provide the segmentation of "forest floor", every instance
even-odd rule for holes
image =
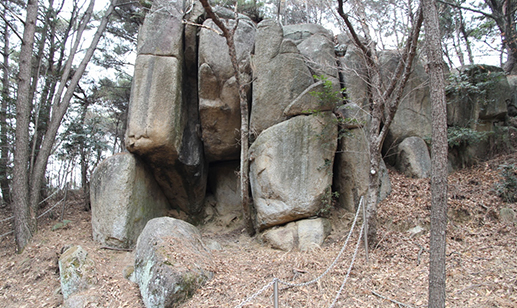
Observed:
[[[449,176],[449,221],[447,235],[447,307],[517,307],[517,223],[499,215],[502,208],[517,210],[517,203],[503,203],[496,191],[496,186],[502,179],[499,168],[503,164],[517,164],[517,153],[500,157],[454,173]],[[0,307],[61,307],[63,302],[61,294],[57,261],[62,249],[71,244],[81,245],[96,262],[98,284],[88,292],[94,296],[86,307],[144,307],[137,286],[123,277],[124,268],[132,264],[132,253],[102,249],[100,245],[92,241],[90,212],[85,212],[80,201],[67,202],[64,209],[60,206],[39,220],[39,231],[22,254],[16,254],[13,234],[0,238]],[[409,179],[391,170],[392,194],[379,205],[379,243],[369,253],[369,262],[366,264],[364,248],[360,246],[352,271],[334,307],[427,307],[429,248],[430,192],[428,179]],[[306,252],[285,252],[272,249],[260,244],[256,238],[250,238],[241,227],[230,229],[213,224],[200,227],[205,240],[218,242],[223,249],[212,251],[214,276],[180,307],[235,307],[273,281],[274,277],[293,283],[310,281],[324,273],[342,248],[354,215],[337,209],[331,213],[333,231],[322,246]],[[357,227],[342,256],[328,273],[313,284],[301,287],[279,286],[279,307],[330,307],[348,271],[359,232]],[[243,307],[273,307],[273,288],[269,287]],[[0,235],[10,231],[12,220],[5,221],[13,214],[7,207],[0,210]],[[65,227],[58,225],[61,214],[69,222]],[[418,226],[424,229],[419,235],[407,231]]]

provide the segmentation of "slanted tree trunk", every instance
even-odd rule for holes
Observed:
[[[432,158],[431,181],[431,226],[430,249],[429,288],[429,296],[428,307],[445,308],[446,282],[446,237],[447,215],[447,153],[448,149],[447,140],[447,122],[444,73],[443,68],[445,64],[443,60],[440,36],[439,19],[435,0],[423,0],[424,11],[426,46],[426,51],[428,63],[428,71],[430,79],[430,97],[432,104],[432,146],[431,153]]]
[[[244,220],[246,229],[251,236],[255,232],[251,217],[249,199],[249,117],[248,102],[246,92],[246,86],[242,77],[238,62],[234,39],[235,32],[238,26],[238,20],[236,17],[236,23],[233,29],[228,29],[213,10],[207,0],[200,0],[204,8],[208,15],[221,30],[226,40],[229,50],[229,54],[234,71],[234,75],[239,89],[241,120],[241,132],[240,141],[241,145],[240,164],[240,176],[241,202],[243,209]]]
[[[361,27],[365,33],[366,42],[361,41],[351,22],[348,14],[344,12],[343,0],[338,0],[338,13],[343,20],[352,37],[352,41],[359,49],[365,61],[368,89],[369,108],[371,119],[368,125],[368,139],[370,165],[369,184],[366,207],[367,211],[368,245],[374,247],[377,242],[377,206],[380,188],[380,175],[381,149],[402,97],[404,89],[412,69],[419,35],[423,20],[422,9],[418,9],[416,18],[411,32],[407,38],[406,45],[397,67],[388,84],[384,84],[384,79],[381,75],[381,65],[374,44],[368,34],[368,27],[363,8],[358,8],[361,22]],[[358,1],[356,5],[362,5]]]
[[[25,24],[19,62],[18,87],[16,106],[16,119],[15,142],[13,177],[13,205],[15,236],[18,253],[21,253],[36,230],[36,218],[34,209],[29,206],[29,175],[28,171],[29,151],[29,134],[30,110],[31,102],[29,101],[30,93],[31,63],[38,10],[38,0],[28,0]]]
[[[57,92],[53,102],[51,118],[40,149],[35,161],[33,173],[31,174],[30,193],[30,205],[36,211],[39,200],[39,190],[43,181],[49,157],[52,151],[55,139],[62,120],[68,108],[76,87],[81,79],[84,72],[95,51],[114,9],[114,3],[117,0],[113,0],[102,18],[90,45],[86,51],[85,55],[72,75],[72,63],[75,55],[80,45],[82,35],[92,15],[95,1],[91,0],[88,8],[81,21],[76,36],[77,36],[71,51],[70,56],[65,66],[63,75]],[[64,91],[66,85],[68,88]],[[71,78],[68,83],[69,76]]]

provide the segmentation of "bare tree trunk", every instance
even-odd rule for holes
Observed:
[[[28,0],[27,11],[19,62],[18,89],[16,105],[16,122],[13,179],[13,204],[15,232],[17,251],[21,253],[36,230],[36,218],[34,210],[29,204],[29,176],[28,171],[29,147],[29,137],[30,107],[31,104],[29,100],[30,94],[31,62],[38,10],[38,0]]]
[[[236,23],[234,28],[229,30],[213,11],[207,0],[200,0],[204,8],[208,15],[221,30],[226,40],[229,50],[229,54],[234,71],[234,75],[239,89],[241,119],[241,135],[240,176],[241,202],[243,209],[244,220],[246,229],[251,236],[255,232],[251,217],[249,199],[249,117],[248,104],[245,85],[242,78],[237,59],[237,56],[234,41],[234,35],[238,25],[238,20],[236,17]]]
[[[72,67],[73,58],[79,46],[82,35],[91,17],[95,1],[91,0],[88,9],[80,22],[80,26],[76,36],[76,40],[72,49],[64,71],[58,91],[55,96],[52,108],[52,116],[42,143],[42,145],[36,159],[33,172],[31,175],[30,190],[30,204],[34,211],[37,209],[39,198],[39,190],[43,181],[49,156],[52,152],[53,144],[62,120],[68,108],[76,87],[80,80],[88,64],[107,25],[110,16],[114,9],[114,4],[115,0],[112,1],[108,9],[103,16],[91,43],[86,52],[84,57],[74,73],[70,76]],[[66,84],[67,88],[66,92],[62,95]],[[70,82],[66,81],[71,77]]]
[[[377,242],[377,206],[380,188],[380,180],[379,176],[382,146],[401,100],[404,89],[411,73],[423,17],[421,8],[418,9],[417,17],[414,21],[412,32],[408,35],[405,48],[389,84],[385,85],[381,74],[381,64],[376,53],[375,47],[368,34],[369,29],[365,17],[364,8],[358,8],[362,28],[366,38],[365,44],[361,41],[343,7],[343,0],[338,0],[338,12],[350,32],[354,43],[362,53],[365,63],[367,74],[366,78],[368,86],[369,110],[372,118],[368,124],[368,142],[370,158],[370,166],[368,197],[367,204],[368,244],[373,248]],[[357,0],[356,5],[362,5]]]
[[[10,47],[9,38],[10,35],[9,26],[6,21],[3,34],[4,44],[2,53],[3,57],[2,78],[2,85],[0,119],[0,187],[2,194],[3,201],[10,204],[11,200],[8,176],[8,166],[10,146],[9,147],[7,138],[8,134],[7,112],[10,99],[9,86],[10,86],[9,77],[9,51]],[[7,6],[4,6],[3,16],[5,20],[7,10]]]
[[[430,249],[429,288],[429,295],[428,308],[445,308],[446,282],[446,238],[447,216],[447,153],[448,149],[447,140],[447,123],[445,89],[445,83],[443,67],[445,64],[443,60],[440,37],[439,18],[435,0],[424,0],[424,9],[426,44],[426,50],[428,61],[428,69],[430,80],[430,96],[432,103],[432,151],[431,190],[431,226]]]

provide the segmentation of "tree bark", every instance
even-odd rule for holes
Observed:
[[[208,15],[221,30],[226,40],[229,50],[229,54],[234,71],[234,75],[239,89],[241,120],[241,133],[240,176],[241,202],[243,209],[244,222],[247,232],[252,236],[255,232],[250,212],[249,191],[249,115],[248,104],[245,85],[241,77],[241,73],[239,68],[234,40],[234,35],[238,25],[238,20],[236,17],[236,23],[233,29],[228,29],[213,10],[207,0],[200,0],[201,3]]]
[[[10,147],[7,140],[8,133],[7,112],[10,100],[11,101],[9,89],[10,84],[9,79],[9,54],[10,46],[9,37],[10,35],[9,26],[6,21],[3,34],[4,44],[2,53],[3,57],[2,76],[1,108],[0,113],[0,187],[2,194],[3,201],[8,204],[11,202],[8,174],[8,167]],[[4,18],[5,20],[7,9],[7,4],[3,11]]]
[[[446,238],[447,216],[447,153],[448,149],[447,140],[447,123],[445,89],[445,81],[443,68],[445,64],[443,60],[440,37],[439,19],[435,0],[424,0],[424,11],[426,42],[426,50],[428,61],[428,69],[430,80],[430,96],[432,104],[432,141],[431,198],[431,224],[430,247],[429,290],[429,296],[428,307],[437,308],[445,308],[446,286]]]
[[[38,0],[28,0],[27,12],[20,55],[18,81],[18,88],[16,106],[16,119],[15,142],[13,177],[13,203],[15,235],[17,251],[21,253],[36,230],[36,218],[34,210],[29,205],[29,176],[28,172],[29,150],[29,137],[30,107],[31,103],[29,100],[30,94],[31,62],[38,10]]]
[[[381,77],[381,64],[373,43],[367,34],[365,44],[361,41],[343,8],[343,0],[338,0],[338,13],[342,18],[352,37],[353,42],[360,50],[365,60],[366,74],[365,78],[368,85],[369,110],[371,115],[371,119],[368,126],[369,165],[369,186],[367,194],[367,233],[369,246],[374,248],[377,243],[377,205],[379,201],[380,177],[381,149],[389,128],[402,98],[403,91],[411,73],[415,56],[418,39],[423,20],[422,9],[418,9],[417,18],[413,19],[415,23],[411,32],[407,38],[406,45],[398,65],[390,79],[389,84],[385,85],[384,80],[389,79]],[[360,15],[363,15],[362,27],[363,31],[369,31],[365,19],[364,9],[359,9]]]
[[[59,88],[54,98],[52,109],[52,115],[40,149],[35,162],[33,173],[31,174],[30,191],[30,202],[31,208],[35,211],[37,208],[39,200],[39,191],[43,181],[49,157],[52,151],[55,139],[62,120],[68,108],[76,87],[82,77],[83,74],[96,49],[98,43],[107,25],[110,16],[114,9],[114,2],[113,0],[102,18],[90,45],[86,51],[85,55],[72,76],[71,73],[73,58],[80,44],[80,40],[83,32],[90,19],[93,12],[94,0],[91,0],[90,4],[85,14],[80,22],[80,27],[76,35],[77,37],[72,49],[63,74]],[[63,93],[65,86],[67,86],[67,90]],[[71,80],[67,82],[70,76]]]

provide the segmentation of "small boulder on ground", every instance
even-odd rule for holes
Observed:
[[[332,228],[329,220],[325,218],[316,218],[314,219],[306,219],[290,223],[284,226],[273,228],[267,231],[262,234],[262,239],[266,242],[270,244],[272,248],[286,251],[290,251],[297,248],[301,251],[309,250],[315,247],[320,247],[326,238],[331,233]]]
[[[138,239],[135,251],[135,259],[134,278],[140,289],[142,299],[146,307],[161,308],[178,306],[194,293],[199,286],[213,276],[209,270],[210,262],[210,253],[201,240],[201,236],[197,228],[184,221],[168,217],[160,217],[149,221]]]
[[[406,176],[416,178],[427,178],[430,176],[431,168],[431,160],[427,146],[424,140],[419,137],[408,137],[398,146],[397,165],[398,170],[405,174]]]
[[[89,257],[87,252],[80,245],[74,245],[66,250],[59,259],[59,266],[61,286],[61,291],[65,300],[65,301],[74,294],[88,289],[97,283],[97,280],[94,261]]]

